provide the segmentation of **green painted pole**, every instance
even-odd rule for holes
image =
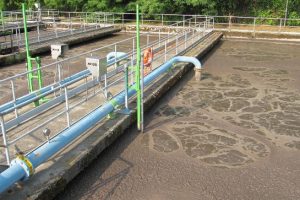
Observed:
[[[22,3],[22,10],[24,27],[25,45],[26,49],[27,67],[28,74],[27,77],[29,92],[33,92],[34,90],[34,84],[33,80],[36,79],[38,80],[38,87],[41,89],[43,87],[43,83],[41,69],[41,60],[39,57],[33,58],[31,57],[30,52],[29,41],[28,37],[27,22],[26,11],[26,7],[25,3]],[[33,68],[32,60],[33,61],[35,61],[37,65],[37,70],[36,72],[32,72]],[[39,106],[40,105],[40,101],[36,101],[34,102],[35,106]],[[33,75],[36,73],[38,75]],[[41,100],[44,101],[44,99]]]
[[[43,87],[43,83],[41,69],[40,70],[41,66],[41,61],[40,57],[36,57],[35,60],[37,64],[37,72],[39,88],[41,89]]]
[[[137,58],[136,65],[135,75],[136,81],[135,79],[136,84],[137,98],[137,124],[138,130],[141,130],[141,114],[142,116],[141,109],[141,91],[140,78],[141,74],[140,69],[141,56],[140,41],[140,36],[139,17],[139,6],[137,3],[136,8],[136,37],[137,51],[136,60]]]
[[[27,66],[27,71],[32,71],[32,61],[31,59],[29,45],[28,38],[27,23],[26,12],[26,8],[25,3],[22,3],[22,10],[23,18],[24,28],[25,44],[26,50]],[[28,80],[28,84],[29,90],[31,92],[33,91],[32,76],[33,76],[32,72],[30,74],[29,72],[27,76]]]

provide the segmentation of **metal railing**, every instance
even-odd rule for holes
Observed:
[[[31,41],[35,43],[45,42],[50,38],[55,39],[60,35],[64,36],[78,32],[88,31],[88,29],[103,27],[110,25],[118,25],[122,27],[127,31],[134,28],[135,17],[135,13],[120,13],[98,12],[70,12],[51,10],[44,10],[40,11],[27,11],[28,19],[31,20],[33,26],[37,26],[37,35],[31,37]],[[181,22],[181,27],[192,26],[202,21],[207,21],[207,19],[211,19],[213,28],[216,30],[225,31],[260,33],[279,33],[295,35],[300,35],[300,19],[269,18],[257,17],[225,16],[186,15],[170,14],[141,14],[141,26],[145,28],[156,28],[160,29],[161,26],[168,26],[175,23]],[[10,28],[15,34],[11,41],[0,43],[2,49],[8,48],[13,46],[22,47],[23,43],[20,30],[22,23],[18,23],[22,20],[20,11],[9,12],[4,12],[4,18],[5,18],[3,27],[8,24],[12,24],[14,28]],[[50,27],[49,32],[40,31],[40,23],[46,24]],[[66,30],[61,30],[57,29],[58,26],[62,26],[68,29]],[[75,30],[77,26],[78,30]]]
[[[62,22],[58,22],[56,18],[52,18],[48,20],[44,18],[31,17],[39,14],[32,12],[27,12],[27,18],[29,15],[29,22],[28,26],[30,27],[32,26],[36,28],[36,32],[28,37],[31,45],[38,44],[46,42],[55,39],[68,36],[85,33],[92,31],[99,30],[103,28],[110,27],[105,19],[100,17],[96,18],[81,18],[73,17],[66,21]],[[25,42],[22,34],[21,33],[21,29],[23,28],[22,15],[18,12],[11,14],[5,13],[2,25],[2,29],[6,30],[11,32],[10,37],[8,43],[4,37],[4,41],[0,41],[0,49],[5,49],[10,48],[12,49],[16,47],[19,49],[25,46]],[[42,30],[45,29],[45,25],[49,26],[46,31]],[[62,25],[63,27],[58,28]]]
[[[215,19],[215,23],[221,25],[228,27],[233,24],[250,25],[263,25],[283,27],[300,27],[300,19],[294,19],[288,18],[288,19],[277,17],[279,18],[263,17],[256,17],[234,16],[215,16],[201,15],[179,14],[151,14],[141,13],[141,24],[150,24],[152,23],[162,25],[169,25],[179,21],[183,22],[187,19],[198,17],[210,17]],[[135,19],[135,13],[131,13],[93,12],[73,12],[53,10],[42,10],[40,11],[28,11],[28,19],[34,19],[40,16],[45,19],[51,19],[52,22],[56,17],[56,19],[70,21],[71,18],[85,19],[89,19],[104,18],[106,21],[114,23],[123,24],[134,23]],[[20,11],[4,11],[3,13],[7,16],[14,21],[21,21],[22,17],[20,19],[21,13]]]
[[[211,16],[205,15],[173,14],[151,14],[141,13],[141,24],[146,23],[148,24],[152,22],[157,24],[164,25],[180,21],[185,21],[186,19],[198,17],[211,17],[216,19],[217,23],[223,23],[227,24],[234,23],[240,20],[240,24],[253,24],[254,19],[256,19],[257,23],[268,25],[285,26],[299,26],[300,19],[293,19],[263,17],[256,17],[234,16]],[[55,11],[47,11],[43,10],[41,15],[45,17],[49,17],[53,16],[57,17],[61,19],[68,17],[80,17],[97,15],[101,15],[105,16],[110,21],[114,21],[118,23],[133,23],[135,18],[135,13],[122,13],[100,12],[77,12]],[[279,22],[275,24],[274,21]]]
[[[51,90],[39,91],[33,92],[34,98],[23,99],[28,95],[33,95],[24,93],[25,89],[24,84],[28,74],[37,70],[26,72],[1,80],[0,81],[0,87],[5,88],[10,88],[11,92],[7,94],[11,99],[4,102],[0,107],[0,121],[3,146],[1,146],[5,153],[5,158],[0,159],[0,163],[5,161],[9,164],[15,153],[19,151],[25,154],[30,152],[64,130],[68,128],[110,99],[124,90],[125,80],[128,78],[131,86],[134,84],[134,78],[135,72],[133,68],[128,66],[134,66],[136,61],[136,37],[132,37],[125,40],[71,57],[63,59],[53,63],[42,66],[41,69],[42,74],[49,74],[44,80],[45,88],[49,87]],[[149,32],[141,35],[144,41],[142,44],[142,51],[149,48],[153,48],[155,53],[155,57],[152,63],[153,71],[155,69],[173,57],[184,52],[211,31],[212,18],[192,26],[167,34],[163,34],[160,30],[157,34]],[[96,79],[85,69],[85,58],[91,56],[101,56],[105,61],[105,55],[112,51],[116,52],[120,51],[125,52],[127,56],[119,60],[117,59],[112,63],[108,65],[108,73],[104,76]],[[32,107],[32,102],[41,100],[42,98],[48,100],[38,107]],[[50,128],[52,131],[51,135],[46,138],[41,134],[45,128]],[[171,25],[170,28],[182,26],[189,22],[186,20],[183,22],[177,22]],[[77,70],[70,72],[70,67],[74,65],[79,66]],[[98,98],[103,99],[95,104],[92,103],[94,98]],[[88,104],[84,110],[80,110],[80,115],[77,114],[80,107]],[[125,68],[130,69],[127,78],[124,72]],[[27,146],[26,141],[32,144],[34,146]],[[3,109],[3,105],[10,105]],[[125,107],[129,108],[126,102]],[[129,47],[124,50],[124,46]],[[60,126],[56,127],[59,122]],[[22,102],[19,101],[23,98]]]

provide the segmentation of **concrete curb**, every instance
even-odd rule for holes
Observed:
[[[38,168],[38,170],[34,176],[22,186],[16,187],[1,196],[1,199],[11,200],[16,199],[41,199],[45,200],[52,199],[65,188],[68,183],[82,171],[106,148],[110,145],[130,126],[136,121],[136,111],[133,109],[130,116],[118,115],[114,120],[106,120],[102,122],[96,127],[93,128],[80,138],[53,158]],[[193,68],[188,64],[178,64],[177,67],[172,69],[171,72],[164,75],[160,78],[147,89],[145,93],[145,111],[149,110],[155,103],[189,71]],[[204,57],[219,41],[222,37],[222,33],[213,33],[201,41],[183,55],[194,56],[200,59]],[[133,100],[130,105],[130,107],[135,109],[135,101]]]

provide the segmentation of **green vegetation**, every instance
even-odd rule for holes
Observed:
[[[158,13],[196,14],[221,15],[251,16],[272,17],[284,17],[285,13],[286,0],[208,0],[40,0],[43,7],[51,9],[57,9],[67,11],[98,11],[121,12],[134,12],[135,8],[135,3],[139,3],[142,12],[151,14]],[[288,13],[288,18],[300,18],[300,0],[289,0]],[[0,9],[12,10],[16,9],[20,9],[22,0],[0,0]],[[32,7],[35,0],[27,0],[28,7]]]

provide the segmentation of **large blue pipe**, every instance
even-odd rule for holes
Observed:
[[[9,102],[0,106],[0,113],[6,112],[8,110],[14,108],[14,106],[18,106],[23,103],[31,100],[34,99],[39,96],[43,96],[43,94],[47,93],[53,89],[53,86],[47,86],[45,87],[32,93],[26,95],[16,100],[16,103],[12,102]],[[89,75],[90,72],[88,70],[84,70],[65,79],[60,82],[59,84],[63,85],[73,81],[73,80]]]
[[[125,101],[125,91],[123,91],[110,101],[94,111],[63,132],[52,139],[51,139],[49,143],[46,143],[29,154],[27,156],[28,161],[32,164],[33,168],[36,168],[66,146],[72,141],[90,128],[94,126],[101,120],[106,117],[109,113],[113,112],[116,105],[123,105]],[[20,162],[19,158],[13,160],[10,167],[6,170],[0,174],[0,193],[4,192],[16,182],[22,180],[29,178],[28,167],[24,166],[24,162]],[[155,70],[144,78],[144,85],[147,86],[154,80],[162,74],[168,71],[169,68],[171,68],[173,63],[178,62],[184,62],[193,63],[197,69],[201,69],[202,67],[200,62],[196,58],[190,57],[180,56],[172,59]],[[135,92],[135,84],[128,90],[128,97],[134,96]]]

